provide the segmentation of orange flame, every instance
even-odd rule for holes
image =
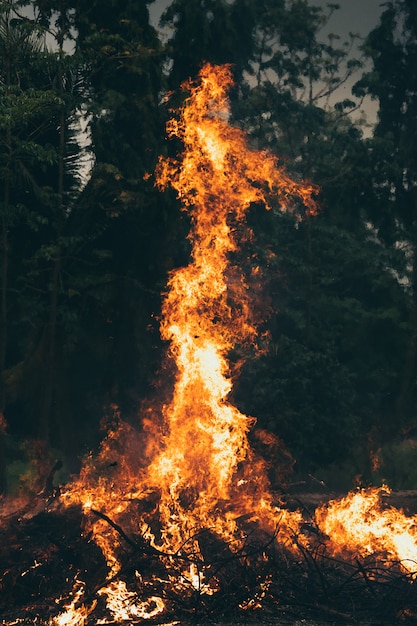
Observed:
[[[168,122],[168,133],[181,139],[185,148],[179,159],[160,159],[156,173],[156,183],[162,189],[171,184],[191,217],[191,261],[188,265],[171,273],[162,311],[161,336],[170,342],[169,356],[175,361],[177,373],[171,401],[162,408],[162,430],[155,435],[157,418],[154,414],[143,418],[147,441],[141,445],[149,463],[141,465],[125,450],[117,465],[110,463],[115,447],[131,446],[134,435],[121,427],[109,432],[98,456],[87,460],[77,481],[70,485],[64,497],[67,503],[81,503],[86,514],[98,509],[134,532],[140,531],[150,543],[165,551],[199,553],[196,534],[208,527],[237,547],[243,538],[235,520],[242,515],[262,521],[262,527],[274,533],[279,525],[278,538],[291,545],[293,534],[303,521],[300,512],[291,513],[273,505],[265,469],[252,456],[247,437],[254,420],[240,413],[227,399],[232,387],[231,369],[227,359],[230,349],[238,343],[255,341],[256,327],[251,315],[248,287],[242,272],[236,267],[231,268],[230,254],[238,248],[237,230],[251,204],[262,202],[268,210],[274,196],[285,210],[302,204],[311,212],[315,210],[313,185],[294,182],[270,153],[250,149],[243,132],[229,124],[230,109],[226,93],[233,83],[230,68],[207,65],[201,70],[198,82],[184,85],[191,92],[177,118]],[[90,515],[88,527],[105,556],[109,567],[109,577],[117,575],[120,537],[106,522]],[[152,510],[135,516],[131,511],[131,504],[150,497]],[[115,592],[115,584],[106,588],[107,596]],[[190,572],[184,571],[184,579],[190,578]]]
[[[162,527],[156,544],[165,550],[176,550],[198,530],[209,527],[230,540],[236,539],[235,517],[248,513],[264,520],[267,527],[274,530],[279,518],[283,534],[288,533],[287,522],[298,526],[302,516],[272,507],[267,477],[260,465],[253,462],[251,469],[238,469],[243,462],[253,460],[246,435],[255,421],[241,413],[226,400],[232,388],[231,371],[227,359],[229,350],[238,343],[256,340],[256,328],[251,316],[248,288],[242,272],[230,266],[230,253],[237,249],[236,232],[251,204],[262,201],[268,209],[274,196],[287,208],[302,202],[309,211],[314,211],[313,186],[294,182],[279,165],[276,157],[264,151],[250,150],[243,132],[228,123],[230,113],[227,92],[232,84],[230,68],[207,65],[201,70],[198,84],[186,83],[191,93],[180,112],[180,119],[168,122],[168,133],[181,139],[185,148],[179,159],[160,159],[156,173],[157,184],[161,189],[171,184],[191,216],[191,260],[188,265],[171,273],[162,311],[161,333],[163,338],[170,341],[170,356],[175,362],[177,374],[171,401],[163,407],[163,431],[155,443],[155,419],[146,418],[143,425],[149,436],[150,464],[134,474],[125,459],[121,460],[117,478],[111,485],[94,469],[121,433],[110,432],[98,458],[85,465],[78,483],[71,486],[67,496],[70,501],[82,501],[85,511],[103,506],[112,519],[120,518],[128,508],[131,500],[153,492],[159,493],[158,513]],[[98,541],[114,576],[117,570],[117,559],[111,544],[115,543],[114,533],[97,520],[94,525]],[[138,526],[151,537],[152,516],[145,516]]]
[[[48,626],[85,626],[87,623],[89,614],[93,611],[97,603],[96,599],[92,602],[91,606],[87,607],[82,604],[80,606],[76,606],[80,601],[84,593],[84,584],[81,580],[76,579],[72,593],[73,598],[69,603],[64,605],[65,610],[55,617],[51,618],[48,622]]]
[[[312,186],[294,182],[278,164],[277,159],[269,153],[250,149],[243,131],[229,125],[230,109],[227,93],[233,83],[230,68],[208,65],[201,70],[198,84],[187,83],[190,94],[181,111],[180,120],[172,119],[168,125],[168,135],[180,138],[185,148],[179,159],[160,159],[156,173],[157,183],[161,189],[172,185],[190,216],[192,225],[189,237],[192,246],[191,263],[171,273],[163,306],[162,337],[170,341],[170,351],[178,370],[172,401],[164,409],[164,420],[168,430],[160,453],[149,467],[148,478],[161,489],[161,501],[166,510],[165,525],[173,517],[173,509],[188,528],[209,523],[219,529],[223,524],[223,519],[213,513],[219,501],[230,500],[242,503],[249,484],[238,490],[234,481],[239,464],[251,457],[246,435],[254,420],[242,414],[226,400],[232,387],[230,367],[227,360],[228,351],[237,344],[256,339],[256,328],[251,318],[249,290],[242,272],[233,267],[233,286],[230,285],[230,253],[237,249],[236,232],[251,204],[261,202],[269,209],[273,195],[287,208],[301,201],[311,212],[315,209]],[[256,510],[260,504],[247,495],[244,509]],[[181,503],[188,492],[186,511]],[[184,527],[177,538],[180,542]]]
[[[121,529],[144,538],[148,546],[157,546],[168,560],[170,553],[191,555],[177,581],[169,581],[179,589],[191,587],[211,596],[217,591],[216,581],[205,579],[198,537],[201,531],[208,528],[228,542],[231,551],[242,546],[245,538],[238,519],[255,520],[260,528],[276,535],[278,541],[292,547],[303,521],[300,511],[291,512],[275,504],[263,463],[254,456],[246,436],[255,420],[243,414],[229,402],[233,372],[227,356],[234,345],[256,341],[256,323],[251,312],[249,288],[242,271],[231,265],[231,254],[238,249],[238,233],[251,204],[260,202],[270,209],[274,196],[284,210],[303,205],[309,213],[315,212],[314,186],[293,181],[270,153],[251,149],[242,131],[229,124],[230,110],[227,93],[233,83],[229,67],[204,66],[196,83],[186,83],[189,95],[177,118],[168,123],[168,134],[181,140],[185,149],[178,159],[161,158],[156,169],[156,184],[162,189],[172,185],[191,219],[191,263],[171,273],[162,309],[161,336],[170,343],[169,355],[177,368],[171,400],[161,408],[162,417],[151,411],[143,417],[144,435],[120,421],[107,435],[97,456],[86,460],[78,479],[69,486],[62,499],[68,504],[81,504],[86,515],[86,527],[102,550],[109,569],[107,584],[100,591],[114,620],[150,619],[165,611],[164,599],[153,595],[141,600],[117,576],[120,569]],[[396,562],[414,578],[417,574],[417,516],[408,517],[401,511],[381,505],[381,495],[387,488],[355,491],[316,510],[315,520],[320,531],[327,536],[327,547],[332,554],[353,557],[378,554],[384,562]],[[95,605],[79,605],[85,584],[76,580],[71,601],[64,606],[65,611],[50,620],[50,626],[85,624]],[[259,605],[271,582],[267,577],[257,596],[241,604],[241,608]],[[298,545],[308,540],[298,535]]]

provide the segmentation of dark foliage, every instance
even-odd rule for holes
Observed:
[[[167,39],[150,25],[148,1],[13,1],[1,4],[0,205],[1,222],[0,325],[0,408],[3,413],[1,443],[0,490],[17,488],[16,467],[29,464],[28,441],[42,439],[65,460],[64,467],[74,471],[86,449],[99,444],[99,423],[109,404],[118,406],[127,420],[140,421],[140,401],[156,392],[163,351],[157,328],[161,297],[170,270],[188,261],[187,223],[173,194],[157,192],[152,178],[158,156],[181,148],[166,142],[164,124],[170,106],[176,106],[184,96],[179,83],[196,73],[204,61],[232,63],[237,85],[231,94],[234,122],[246,130],[253,145],[276,152],[296,178],[310,179],[320,187],[319,214],[298,221],[275,208],[269,212],[254,206],[249,219],[254,236],[235,261],[248,271],[255,263],[260,269],[251,287],[258,318],[264,320],[260,333],[262,352],[237,349],[230,359],[246,362],[233,394],[240,407],[283,440],[301,472],[316,471],[349,481],[360,473],[365,481],[377,479],[370,461],[380,455],[381,474],[398,486],[412,486],[414,474],[403,475],[404,458],[415,460],[413,429],[416,401],[417,336],[415,250],[415,118],[416,47],[415,8],[410,0],[391,1],[363,47],[374,67],[359,80],[353,96],[337,102],[337,90],[360,66],[350,53],[352,41],[322,40],[320,30],[335,8],[322,11],[304,1],[280,2],[240,0],[200,2],[176,0],[167,7],[161,24],[170,31]],[[348,116],[366,92],[380,102],[378,123],[372,135],[364,138],[361,125]],[[51,50],[43,46],[45,32]]]

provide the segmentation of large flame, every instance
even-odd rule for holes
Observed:
[[[170,354],[175,360],[178,372],[172,400],[164,409],[164,421],[167,427],[161,451],[148,469],[148,479],[161,489],[161,501],[165,514],[164,525],[169,525],[174,512],[183,522],[177,541],[183,541],[185,529],[208,524],[223,527],[224,512],[217,514],[219,501],[234,500],[230,517],[234,517],[242,505],[244,512],[259,510],[260,500],[268,499],[266,481],[257,476],[257,493],[243,479],[239,487],[234,480],[239,464],[251,457],[246,434],[254,421],[243,415],[226,400],[233,385],[227,355],[236,344],[256,339],[256,327],[251,317],[250,296],[244,275],[236,266],[231,269],[230,254],[237,248],[236,233],[251,203],[262,202],[267,208],[274,195],[286,209],[298,200],[314,210],[313,186],[294,182],[277,163],[277,159],[266,152],[250,149],[243,132],[229,124],[230,109],[227,94],[232,84],[231,72],[227,66],[217,67],[207,65],[201,70],[199,83],[185,85],[191,91],[178,120],[170,120],[167,133],[182,140],[185,149],[178,159],[160,159],[157,171],[157,183],[160,187],[173,186],[191,218],[191,263],[171,274],[163,306],[162,337],[170,341]]]
[[[250,470],[241,468],[242,463],[252,459],[247,434],[254,420],[242,414],[227,399],[232,387],[231,372],[227,357],[234,345],[256,339],[256,327],[251,317],[250,296],[244,274],[230,263],[230,254],[237,249],[236,233],[252,203],[261,202],[268,208],[274,196],[284,209],[303,203],[309,211],[314,211],[313,186],[294,182],[279,165],[276,158],[267,152],[250,149],[243,132],[229,124],[230,111],[227,93],[233,83],[230,68],[207,65],[201,70],[198,83],[185,85],[190,94],[180,112],[179,119],[172,119],[168,125],[168,134],[182,139],[184,150],[178,159],[161,158],[156,171],[156,183],[161,188],[172,186],[191,217],[191,259],[189,265],[171,272],[162,311],[161,334],[170,344],[169,356],[174,360],[177,373],[171,400],[162,409],[162,427],[155,442],[153,417],[144,419],[145,428],[151,435],[148,440],[151,458],[148,466],[135,476],[123,460],[124,471],[112,485],[110,494],[105,479],[93,476],[92,463],[86,465],[77,484],[72,485],[67,497],[81,499],[86,510],[103,507],[113,519],[124,513],[133,494],[157,492],[161,530],[157,543],[164,550],[176,550],[199,529],[210,527],[230,540],[236,529],[233,521],[238,515],[250,513],[265,520],[267,509],[272,514],[266,525],[274,529],[278,512],[283,530],[286,525],[285,518],[298,522],[299,516],[272,508],[266,475],[254,462]],[[104,458],[108,446],[118,433],[110,433],[101,451]],[[120,484],[125,492],[122,499],[117,491]],[[108,552],[109,565],[114,566],[113,558]],[[105,540],[100,532],[100,545]]]
[[[250,148],[243,132],[229,124],[230,111],[227,93],[233,83],[230,68],[207,65],[201,71],[198,82],[183,85],[190,92],[178,118],[168,123],[168,134],[182,140],[184,150],[178,159],[161,158],[156,171],[156,183],[160,188],[173,187],[191,219],[191,259],[189,265],[171,272],[162,310],[161,336],[170,342],[169,356],[175,364],[176,376],[171,399],[162,409],[162,425],[158,430],[156,413],[143,417],[146,444],[141,451],[149,463],[135,462],[128,449],[123,450],[110,476],[108,468],[116,447],[129,446],[130,433],[126,434],[126,426],[109,431],[98,456],[87,460],[79,476],[64,495],[67,503],[81,503],[89,520],[89,527],[107,559],[110,577],[117,575],[120,566],[117,555],[121,539],[106,519],[138,531],[154,546],[166,552],[188,552],[198,555],[199,547],[195,537],[204,529],[210,529],[237,548],[242,538],[235,519],[243,515],[251,517],[289,546],[302,521],[302,515],[277,507],[269,490],[269,483],[262,463],[253,458],[246,435],[255,420],[242,414],[227,399],[233,385],[228,355],[233,346],[256,340],[256,326],[251,314],[251,298],[243,272],[231,264],[231,254],[238,249],[237,233],[252,203],[263,203],[268,210],[273,199],[283,210],[303,205],[309,211],[314,211],[314,186],[293,181],[271,154]],[[131,503],[142,500],[152,502],[136,516],[132,514]],[[107,519],[87,515],[95,509],[105,513]],[[115,588],[114,584],[105,589],[108,597]]]

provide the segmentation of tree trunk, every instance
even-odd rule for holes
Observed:
[[[5,398],[5,372],[7,339],[7,289],[8,267],[8,251],[7,220],[3,215],[1,241],[2,255],[1,277],[0,318],[0,494],[5,492],[7,487],[6,474],[5,445],[4,441],[7,423],[4,418]],[[6,191],[8,186],[6,182]],[[7,207],[6,200],[5,207]]]
[[[7,299],[8,277],[8,223],[7,216],[3,214],[2,223],[1,243],[2,255],[1,261],[0,312],[0,412],[3,413],[5,406],[5,381],[4,377],[6,362],[7,340]],[[4,194],[4,210],[7,211],[9,206],[9,184],[6,180]]]

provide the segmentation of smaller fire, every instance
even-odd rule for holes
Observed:
[[[377,555],[380,560],[387,563],[398,562],[403,570],[417,577],[417,515],[407,517],[403,511],[390,506],[383,506],[382,497],[390,493],[389,487],[384,486],[380,488],[373,487],[352,492],[340,500],[334,500],[318,508],[315,513],[315,517],[318,527],[328,538],[328,549],[333,554],[350,558],[363,557],[370,555]]]
[[[165,610],[165,604],[161,597],[151,596],[145,601],[139,601],[137,593],[128,591],[125,581],[119,580],[113,580],[109,585],[99,590],[99,595],[105,595],[107,607],[112,616],[111,622],[105,619],[98,620],[97,624],[107,624],[117,622],[130,622],[133,618],[152,619]]]
[[[68,604],[64,604],[64,611],[49,620],[48,626],[85,626],[89,615],[94,609],[97,603],[96,599],[93,601],[90,607],[86,607],[84,604],[80,603],[83,597],[85,588],[85,583],[78,579],[76,579],[72,592],[73,599]]]

